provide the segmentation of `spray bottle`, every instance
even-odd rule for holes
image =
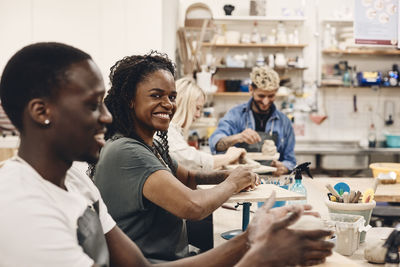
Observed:
[[[302,183],[302,172],[306,172],[309,177],[312,178],[309,167],[308,166],[312,163],[310,162],[307,162],[300,164],[295,167],[292,172],[293,173],[295,174],[295,182],[290,189],[290,191],[291,191],[307,196],[307,191],[303,184]],[[306,204],[306,200],[297,200],[295,201],[290,201],[289,204]]]

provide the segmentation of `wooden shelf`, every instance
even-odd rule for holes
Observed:
[[[236,21],[241,22],[245,21],[250,22],[256,21],[261,22],[277,22],[281,21],[286,22],[303,22],[305,21],[305,17],[301,16],[285,17],[281,16],[272,17],[266,16],[218,16],[213,18],[214,22],[222,21],[220,22],[232,21]]]
[[[228,71],[251,71],[252,69],[252,67],[228,67],[221,66],[217,67],[217,70]],[[274,70],[279,72],[280,71],[290,71],[301,70],[305,70],[309,68],[305,67],[301,68],[293,67],[285,67],[281,68],[274,68]]]
[[[384,49],[379,50],[373,49],[349,49],[347,50],[323,50],[323,53],[326,54],[334,54],[353,55],[372,55],[383,56],[387,55],[389,56],[396,55],[400,55],[400,50],[393,49],[389,49],[383,50]]]
[[[207,43],[203,43],[202,46],[207,47],[211,47],[236,48],[303,48],[307,46],[307,44],[277,44],[271,45],[273,44],[257,43],[252,43],[248,44],[244,43],[232,44],[219,44]]]
[[[327,84],[323,84],[323,81],[320,86],[320,88],[338,88],[355,89],[369,89],[373,88],[386,89],[400,89],[400,87],[382,86],[378,85],[366,86],[349,86],[339,85]]]
[[[250,96],[250,93],[248,92],[217,92],[211,95],[221,97],[227,96],[240,97]],[[285,97],[289,95],[285,94],[280,94],[278,93],[277,92],[276,97]]]
[[[326,18],[328,19],[323,19],[322,22],[327,23],[354,23],[354,19],[338,18]]]
[[[250,96],[250,93],[248,92],[217,92],[211,95],[216,96],[235,96],[239,97]]]

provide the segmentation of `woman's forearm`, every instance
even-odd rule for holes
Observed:
[[[192,175],[194,175],[194,179],[197,185],[206,184],[218,184],[224,181],[229,174],[231,172],[227,171],[214,171],[210,172],[197,172]]]
[[[229,158],[227,158],[226,154],[216,154],[218,155],[213,155],[214,167],[214,169],[218,169],[225,165],[229,164]]]
[[[193,190],[191,195],[190,200],[185,207],[191,207],[186,210],[184,218],[191,220],[200,220],[206,217],[221,206],[224,203],[237,191],[237,185],[229,181],[225,181],[209,189],[203,189]]]

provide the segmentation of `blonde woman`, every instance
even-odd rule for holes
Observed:
[[[233,163],[239,160],[239,158],[244,156],[246,152],[244,149],[234,147],[230,147],[225,154],[213,155],[195,149],[195,148],[188,145],[186,139],[190,127],[194,121],[201,117],[202,109],[206,98],[205,94],[200,87],[196,84],[195,80],[189,77],[185,77],[176,81],[177,99],[176,98],[177,110],[169,126],[168,133],[168,138],[170,155],[181,164],[183,164],[187,169],[191,169],[207,171],[220,168],[221,166]]]

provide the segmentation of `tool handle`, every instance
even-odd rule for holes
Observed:
[[[344,192],[343,195],[343,199],[344,203],[349,203],[349,193],[348,192]]]
[[[356,192],[353,190],[350,191],[349,199],[349,203],[353,203],[353,201],[356,195]]]
[[[361,191],[357,191],[355,196],[352,202],[353,203],[358,203],[359,199],[361,195]]]
[[[333,195],[338,199],[340,198],[340,196],[332,186],[331,184],[326,184],[326,187],[329,191]]]

